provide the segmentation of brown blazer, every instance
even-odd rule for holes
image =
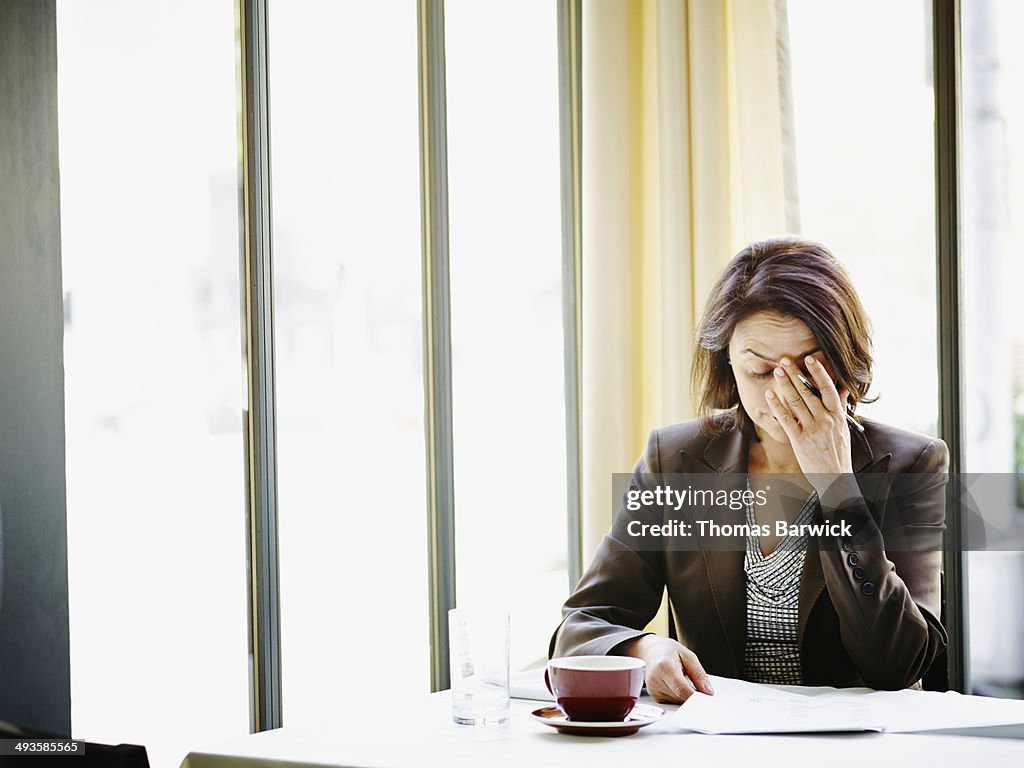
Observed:
[[[851,539],[818,540],[808,549],[801,578],[798,614],[798,640],[804,684],[900,689],[918,682],[947,644],[947,636],[939,620],[941,556],[948,449],[941,441],[866,420],[864,435],[851,431],[853,464],[860,493],[841,502],[823,498],[820,513],[826,521],[847,520],[857,523],[856,547]],[[697,655],[707,673],[742,678],[746,627],[746,582],[743,551],[673,551],[640,551],[626,531],[638,514],[621,507],[588,569],[563,608],[563,618],[550,643],[549,656],[609,654],[621,643],[639,636],[656,613],[666,587],[677,638]],[[651,484],[650,477],[663,473],[746,473],[748,440],[729,414],[716,417],[725,429],[713,438],[702,434],[696,420],[653,430],[643,457],[638,461],[631,485]],[[744,511],[714,510],[716,521],[744,523]],[[865,570],[855,579],[851,561]],[[900,542],[905,551],[893,551],[892,542]]]

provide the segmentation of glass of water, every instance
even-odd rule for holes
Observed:
[[[509,668],[509,635],[510,619],[508,610],[485,608],[457,608],[449,611],[449,632],[452,715],[455,723],[466,725],[489,725],[505,723],[509,719],[510,703]]]

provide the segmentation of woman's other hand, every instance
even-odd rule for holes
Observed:
[[[710,695],[714,693],[708,676],[693,652],[675,640],[654,635],[645,635],[621,645],[620,654],[642,659],[646,664],[645,674],[648,693],[659,703],[681,703],[687,700],[696,690]]]

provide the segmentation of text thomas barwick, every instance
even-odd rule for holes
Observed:
[[[712,537],[723,537],[752,536],[767,537],[772,535],[772,527],[767,524],[720,524],[710,520],[696,520],[697,531],[692,524],[677,519],[660,524],[642,523],[636,519],[627,524],[627,533],[633,537],[671,537],[676,536],[687,537],[693,535]],[[848,537],[852,535],[850,523],[845,521],[816,523],[812,524],[790,524],[783,520],[777,520],[774,525],[776,537],[792,536],[825,537]]]

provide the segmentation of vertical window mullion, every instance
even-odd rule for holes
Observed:
[[[245,421],[247,461],[250,659],[252,664],[251,727],[254,732],[282,727],[282,718],[277,485],[271,213],[269,111],[269,92],[267,50],[267,0],[241,0],[241,78],[243,163],[242,167],[244,224],[243,228],[244,326],[246,345],[247,417]]]
[[[558,39],[562,244],[562,268],[566,430],[568,586],[571,592],[582,575],[580,386],[581,378],[581,272],[582,250],[581,192],[582,186],[581,162],[582,142],[581,19],[582,10],[578,0],[560,0],[558,4]]]
[[[959,491],[964,439],[962,384],[961,260],[959,234],[960,215],[959,174],[960,146],[959,116],[960,96],[960,55],[959,0],[932,0],[935,112],[936,233],[939,385],[939,433],[950,449],[950,486],[946,536],[944,548],[945,624],[948,634],[948,683],[951,689],[969,693],[967,615],[967,575]]]
[[[444,0],[418,0],[420,111],[421,189],[424,311],[424,368],[428,502],[428,569],[430,624],[431,689],[435,691],[449,687],[447,611],[455,606],[456,588],[455,569],[454,465],[453,446],[447,149],[444,17]]]

